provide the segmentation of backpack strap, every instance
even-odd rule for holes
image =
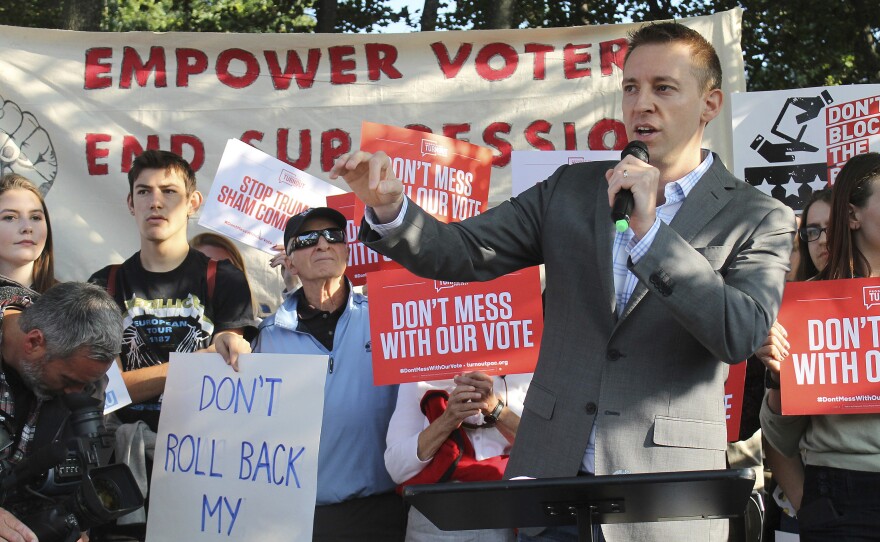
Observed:
[[[210,259],[207,266],[207,273],[206,271],[207,279],[207,303],[211,303],[212,301],[216,283],[216,274],[218,261],[216,260]]]
[[[112,264],[109,270],[107,282],[105,289],[111,297],[115,299],[116,290],[117,282],[117,275],[118,271],[121,266],[120,264]]]

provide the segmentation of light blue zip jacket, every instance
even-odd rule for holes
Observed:
[[[395,486],[384,466],[385,441],[390,418],[395,408],[398,386],[374,386],[373,381],[368,306],[367,297],[352,291],[351,286],[347,305],[337,324],[332,351],[328,351],[319,341],[309,334],[297,330],[298,322],[297,308],[298,295],[289,295],[274,315],[264,319],[259,328],[259,333],[252,346],[255,353],[313,354],[329,355],[318,463],[317,488],[317,505],[333,504],[356,498],[393,491]]]

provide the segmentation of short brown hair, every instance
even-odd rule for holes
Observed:
[[[130,194],[133,194],[133,187],[134,183],[143,171],[147,169],[154,169],[163,170],[167,173],[172,172],[176,172],[184,179],[186,194],[189,195],[196,191],[197,187],[195,174],[189,163],[179,155],[168,151],[158,150],[147,150],[137,157],[133,162],[128,174],[128,179],[130,190]]]
[[[699,33],[679,23],[669,22],[659,22],[645,25],[630,33],[627,51],[624,62],[624,66],[634,50],[642,45],[681,43],[690,46],[695,66],[694,75],[701,84],[703,92],[715,89],[720,89],[722,80],[722,70],[720,61],[713,45]]]

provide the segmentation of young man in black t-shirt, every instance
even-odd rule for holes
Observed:
[[[136,158],[128,174],[130,188],[128,207],[136,222],[140,233],[140,250],[122,264],[105,267],[91,276],[90,281],[105,286],[119,304],[124,314],[125,328],[121,359],[124,380],[134,403],[116,413],[123,423],[143,420],[156,432],[170,352],[192,352],[203,349],[217,350],[235,367],[238,354],[251,352],[243,333],[255,325],[249,287],[245,275],[227,261],[216,262],[189,247],[186,224],[202,203],[202,196],[196,189],[195,173],[182,157],[170,152],[149,150]]]

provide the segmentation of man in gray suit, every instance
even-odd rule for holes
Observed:
[[[722,397],[727,363],[741,362],[761,346],[778,311],[794,233],[794,218],[790,209],[731,176],[714,153],[700,149],[705,126],[719,114],[722,104],[720,61],[711,45],[696,32],[674,22],[644,26],[632,35],[623,71],[623,114],[629,140],[642,140],[650,151],[650,165],[630,155],[618,162],[586,163],[560,167],[550,178],[488,212],[456,224],[442,225],[405,198],[387,155],[359,152],[339,158],[330,177],[342,176],[371,210],[361,236],[373,247],[420,275],[455,281],[488,280],[527,266],[546,264],[546,318],[540,356],[505,476],[557,477],[725,468],[726,429]],[[702,542],[721,539],[727,526],[722,522],[701,521],[601,526],[608,542],[643,540]],[[617,233],[608,215],[615,195],[622,189],[631,189],[635,202],[628,231]]]

